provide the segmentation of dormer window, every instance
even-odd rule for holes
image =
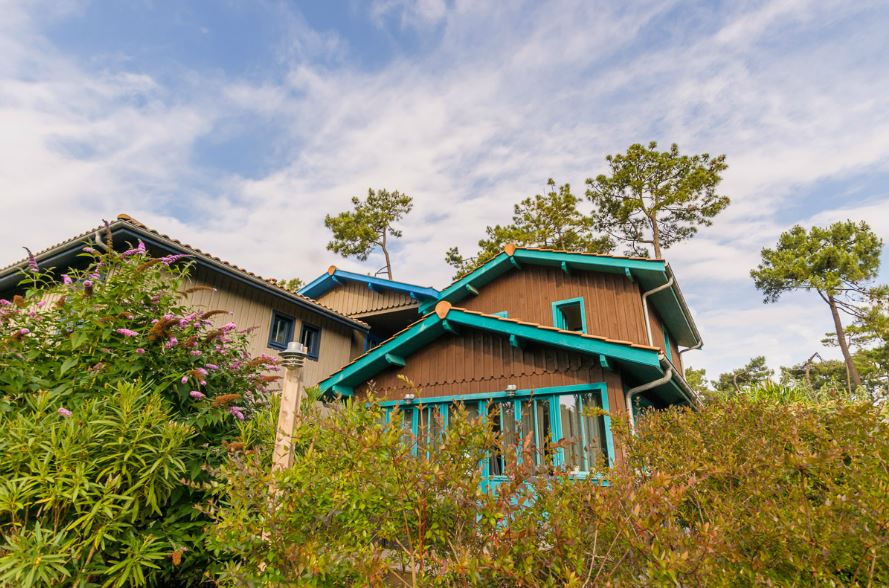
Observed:
[[[586,333],[586,326],[583,297],[554,302],[552,306],[553,310],[553,323],[555,327],[567,331],[581,332]]]

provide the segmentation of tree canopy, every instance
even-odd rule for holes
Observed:
[[[857,317],[860,309],[856,305],[867,294],[869,282],[875,278],[879,269],[882,242],[866,223],[848,220],[835,223],[825,228],[813,226],[809,231],[798,225],[781,234],[775,249],[765,248],[761,250],[762,262],[750,272],[757,288],[763,292],[765,303],[776,302],[784,293],[796,290],[815,290],[831,310],[838,344],[845,360],[851,385],[861,386],[861,378],[852,357],[842,323],[840,311]]]
[[[766,364],[766,358],[763,356],[758,356],[751,359],[745,366],[726,373],[721,374],[714,383],[716,390],[723,393],[741,393],[743,390],[764,384],[770,380],[774,373]]]
[[[581,199],[572,192],[569,183],[558,186],[552,178],[547,181],[547,192],[523,199],[513,207],[513,216],[511,224],[486,227],[486,237],[478,241],[479,251],[473,257],[464,257],[456,246],[446,252],[446,262],[457,269],[457,277],[465,275],[481,262],[499,253],[506,244],[512,243],[519,246],[541,247],[580,252],[607,253],[613,246],[611,240],[596,233],[592,218],[580,211],[578,207]]]
[[[369,189],[367,197],[363,202],[358,196],[352,198],[353,210],[341,212],[335,215],[327,215],[324,222],[326,227],[332,231],[333,238],[326,247],[332,251],[347,257],[353,256],[364,262],[374,250],[379,247],[385,259],[386,276],[391,280],[393,274],[388,241],[389,237],[398,238],[402,237],[402,231],[393,226],[412,210],[413,200],[411,196],[395,191]]]
[[[655,257],[661,257],[663,250],[696,234],[700,226],[711,226],[713,218],[727,207],[730,202],[729,197],[717,193],[717,188],[727,167],[724,154],[713,158],[707,153],[692,155],[681,155],[677,145],[673,143],[668,151],[658,151],[656,142],[652,141],[647,146],[632,144],[625,153],[606,156],[611,172],[587,180],[586,196],[594,205],[595,227],[627,246],[627,253],[648,257],[650,244]]]

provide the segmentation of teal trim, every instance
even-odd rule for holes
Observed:
[[[604,355],[600,354],[599,356],[599,360],[600,366],[604,369],[609,371],[613,371],[613,367],[609,364],[607,357]]]
[[[672,362],[673,356],[669,338],[669,332],[665,324],[661,320],[661,326],[663,331],[664,337],[665,353],[668,359]]]
[[[392,366],[404,367],[407,364],[404,358],[395,354],[387,353],[384,357],[387,363]]]
[[[504,310],[505,311],[500,311],[492,313],[491,312],[492,316],[498,316],[504,318],[508,318],[508,311]]]
[[[378,405],[384,407],[397,407],[405,404],[418,405],[424,405],[461,402],[466,403],[477,401],[482,402],[491,400],[495,401],[513,397],[517,399],[586,392],[595,389],[607,389],[606,384],[602,382],[538,388],[523,389],[514,391],[511,396],[507,391],[497,391],[460,395],[448,395],[415,399],[409,402],[401,400],[378,401]]]
[[[583,297],[575,298],[552,302],[553,326],[563,330],[567,330],[564,321],[561,309],[563,306],[579,305],[582,325],[582,332],[587,334],[587,327],[585,307],[585,302]]]
[[[624,272],[627,279],[631,282],[635,282],[635,280],[629,268],[624,268]]]
[[[510,345],[515,348],[522,349],[526,348],[526,341],[517,337],[516,335],[512,334],[509,337]]]
[[[566,275],[570,275],[570,269],[568,265],[567,261],[562,261],[560,265],[560,266],[562,270]]]
[[[599,389],[602,408],[606,413],[603,418],[603,424],[605,429],[606,443],[606,447],[609,463],[609,467],[614,467],[614,462],[615,454],[611,423],[610,408],[607,391],[607,387],[604,386]]]
[[[511,319],[504,319],[455,309],[451,309],[447,316],[447,321],[453,324],[498,333],[506,337],[514,336],[519,339],[556,348],[597,356],[601,354],[631,367],[635,365],[646,368],[639,373],[641,378],[652,379],[663,373],[656,350],[639,347],[578,334],[553,330],[519,322]],[[322,392],[326,393],[337,385],[353,387],[363,383],[390,366],[384,356],[391,354],[404,358],[424,347],[442,335],[445,331],[440,318],[435,314],[429,314],[409,327],[400,334],[381,344],[336,373],[319,383]]]

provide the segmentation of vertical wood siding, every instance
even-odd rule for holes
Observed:
[[[574,272],[567,275],[559,269],[530,266],[511,271],[489,284],[479,289],[479,295],[462,301],[456,306],[487,313],[507,311],[509,318],[553,326],[552,302],[579,297],[584,297],[587,333],[613,339],[647,344],[643,319],[641,296],[638,286],[621,275],[598,272]]]
[[[210,319],[219,326],[233,320],[240,329],[254,328],[248,335],[249,351],[252,355],[266,354],[277,357],[279,351],[267,346],[273,310],[295,318],[294,338],[298,340],[303,321],[321,328],[319,360],[306,359],[304,377],[305,385],[313,386],[363,351],[363,338],[353,336],[354,329],[302,308],[295,304],[212,271],[199,267],[193,270],[191,280],[183,287],[208,286],[216,291],[200,290],[188,295],[187,302],[203,311],[218,309],[231,311],[232,315],[217,315]]]
[[[366,284],[346,281],[343,286],[338,286],[318,298],[319,302],[344,314],[353,315],[378,311],[407,306],[416,305],[409,295],[385,289],[378,291],[371,290]]]

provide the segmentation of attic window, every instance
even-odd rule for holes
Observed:
[[[586,332],[586,327],[583,297],[572,299],[559,301],[553,303],[553,323],[555,327],[566,331],[581,332]]]

